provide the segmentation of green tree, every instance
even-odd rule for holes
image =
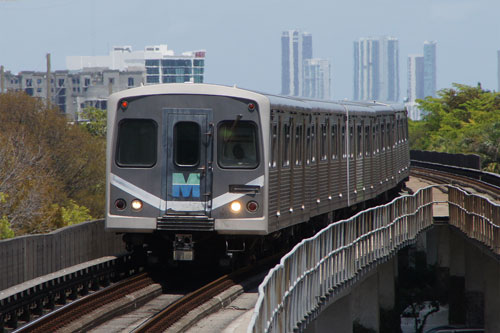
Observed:
[[[440,90],[436,98],[428,97],[423,100],[418,100],[420,107],[426,114],[423,121],[415,122],[409,121],[410,141],[411,149],[429,150],[452,153],[472,153],[479,154],[482,158],[483,168],[490,171],[500,172],[499,148],[500,144],[500,94],[482,89],[480,84],[474,87],[460,84],[453,84],[453,88]]]
[[[14,232],[11,228],[10,222],[8,220],[6,216],[2,216],[0,219],[0,239],[5,239],[14,237]],[[0,202],[2,203],[6,202],[6,196],[5,194],[0,192]]]
[[[108,111],[93,107],[86,107],[80,114],[80,118],[85,120],[81,122],[80,121],[80,125],[88,131],[91,135],[104,138],[106,137],[107,123],[107,112]]]
[[[63,216],[83,216],[84,214],[68,213],[74,211],[82,213],[88,208],[89,217],[97,218],[103,216],[105,196],[105,138],[91,134],[86,128],[69,123],[57,108],[47,108],[44,103],[21,92],[10,92],[0,95],[0,192],[5,194],[5,200],[0,201],[0,217],[10,223],[10,227],[17,235],[46,232],[68,224]]]

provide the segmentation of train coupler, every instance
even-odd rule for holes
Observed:
[[[194,243],[191,234],[175,234],[175,239],[173,243],[173,260],[180,261],[194,261]]]

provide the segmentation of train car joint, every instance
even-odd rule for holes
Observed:
[[[194,261],[194,243],[192,239],[192,234],[176,234],[175,239],[173,243],[173,260],[182,261]]]

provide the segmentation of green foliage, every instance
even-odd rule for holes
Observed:
[[[93,135],[83,127],[68,123],[66,118],[60,114],[58,109],[47,108],[43,102],[19,92],[0,93],[0,192],[4,193],[4,200],[0,202],[0,217],[8,221],[16,236],[28,233],[36,233],[47,232],[68,224],[64,216],[75,216],[76,223],[81,221],[81,216],[85,216],[84,206],[89,209],[88,217],[100,218],[104,212],[105,164],[105,137]]]
[[[14,237],[14,232],[11,228],[11,226],[6,216],[2,216],[0,219],[0,239],[5,239]],[[0,192],[0,203],[5,203],[8,196],[1,192]]]
[[[9,222],[5,216],[4,215],[1,219],[0,217],[0,239],[6,239],[14,237],[14,232],[11,228],[11,226]]]
[[[423,100],[418,100],[421,109],[427,112],[422,121],[409,121],[410,143],[411,149],[435,151],[453,153],[473,153],[478,154],[482,157],[483,169],[498,173],[500,169],[500,158],[499,154],[500,142],[500,93],[483,90],[480,84],[475,87],[453,83],[453,88],[440,90],[436,98],[428,97]]]
[[[74,200],[69,200],[69,201],[66,207],[60,207],[56,204],[53,206],[55,210],[57,210],[60,215],[61,221],[63,226],[67,226],[91,220],[92,218],[89,209],[83,206],[79,206]]]
[[[108,111],[93,107],[86,107],[80,114],[81,119],[87,120],[80,123],[80,125],[88,131],[91,135],[104,138],[106,137],[107,125],[107,112]]]

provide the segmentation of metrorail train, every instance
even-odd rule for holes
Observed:
[[[271,95],[227,86],[185,83],[152,85],[125,90],[111,95],[108,102],[106,230],[122,233],[128,249],[153,254],[175,264],[185,261],[223,263],[232,258],[254,256],[266,249],[278,246],[314,227],[322,226],[329,222],[334,214],[379,198],[390,191],[400,189],[409,176],[409,158],[407,112],[403,106],[371,102],[331,102]]]

